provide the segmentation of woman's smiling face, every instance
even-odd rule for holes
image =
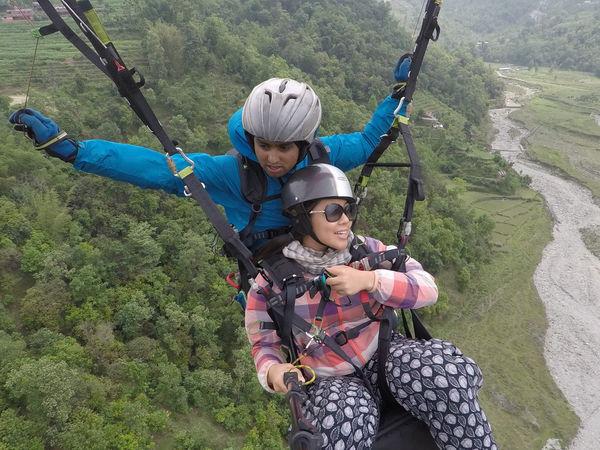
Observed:
[[[313,231],[321,243],[330,248],[337,250],[344,250],[348,245],[348,239],[353,221],[346,215],[346,212],[342,212],[338,219],[333,221],[328,221],[325,211],[329,205],[338,205],[343,208],[348,205],[348,201],[340,198],[321,199],[312,209],[310,213],[310,219]],[[306,236],[303,244],[313,249],[323,251],[327,249],[316,241],[310,236]]]

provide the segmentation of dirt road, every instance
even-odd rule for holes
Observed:
[[[529,175],[532,179],[531,187],[543,196],[554,219],[553,240],[544,250],[542,259],[534,275],[535,286],[545,306],[549,325],[545,340],[544,355],[551,374],[581,420],[581,427],[576,437],[569,448],[573,450],[587,450],[600,448],[600,261],[584,246],[580,230],[587,227],[600,225],[600,209],[595,203],[589,191],[574,182],[563,179],[527,158],[520,143],[527,132],[507,117],[525,97],[535,95],[535,91],[521,86],[526,91],[520,97],[513,93],[507,92],[506,108],[490,110],[490,115],[498,133],[492,145],[493,150],[498,152],[506,159],[514,163],[514,168],[520,173]],[[556,443],[548,441],[546,448],[556,448]]]

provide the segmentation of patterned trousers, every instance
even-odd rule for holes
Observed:
[[[482,384],[482,374],[476,363],[466,356],[450,342],[433,339],[429,341],[407,339],[400,335],[393,334],[386,365],[386,378],[393,396],[406,410],[426,424],[439,448],[447,450],[470,449],[482,449],[497,450],[489,423],[477,400],[477,394]],[[379,422],[379,409],[380,399],[372,396],[362,380],[354,376],[318,378],[308,389],[308,400],[304,406],[304,413],[322,433],[325,449],[338,450],[367,450],[374,444]],[[376,391],[377,383],[377,352],[364,368],[365,374]]]

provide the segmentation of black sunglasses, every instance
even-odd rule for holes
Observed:
[[[324,210],[316,211],[310,211],[309,214],[324,213],[325,217],[328,222],[335,222],[339,220],[344,213],[348,219],[352,221],[356,219],[358,212],[358,207],[357,203],[353,202],[342,206],[336,203],[332,203],[327,205]]]

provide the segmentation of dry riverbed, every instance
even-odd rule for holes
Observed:
[[[581,420],[581,427],[576,437],[569,448],[573,450],[587,450],[600,448],[600,260],[589,251],[582,238],[581,230],[600,227],[600,210],[589,191],[572,181],[561,178],[549,170],[528,159],[520,142],[529,132],[510,120],[509,115],[521,102],[534,95],[536,91],[520,85],[516,94],[508,88],[505,108],[491,110],[490,115],[498,132],[492,144],[493,151],[500,153],[519,172],[532,178],[531,187],[543,196],[554,219],[553,240],[544,250],[542,259],[534,275],[535,286],[545,306],[549,325],[545,339],[544,355],[551,374]],[[545,448],[561,448],[557,442],[550,440]]]

